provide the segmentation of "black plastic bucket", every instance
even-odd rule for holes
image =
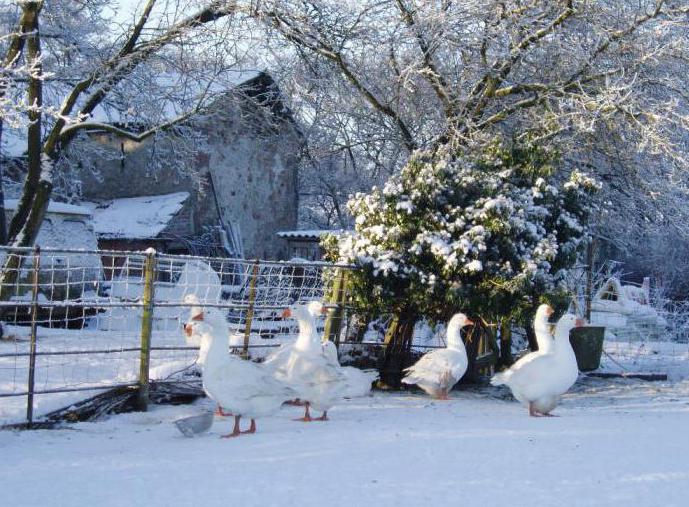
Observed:
[[[605,327],[599,326],[585,326],[571,329],[569,339],[575,354],[579,370],[582,371],[591,371],[599,368],[603,347],[604,335]]]

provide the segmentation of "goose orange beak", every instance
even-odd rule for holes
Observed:
[[[581,318],[577,318],[575,321],[575,327],[582,327],[586,324],[585,323],[584,319]]]
[[[473,325],[475,324],[474,321],[473,321],[468,318],[466,318],[465,321],[465,326]]]
[[[290,308],[285,308],[287,309],[284,309],[281,315],[282,318],[290,318],[292,315]]]
[[[190,324],[188,323],[184,325],[184,331],[186,335],[186,336],[190,337],[191,336],[193,331],[193,326]]]

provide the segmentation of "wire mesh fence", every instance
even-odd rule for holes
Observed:
[[[590,296],[590,325],[605,327],[604,349],[601,364],[601,370],[619,373],[655,373],[666,374],[671,378],[684,378],[689,372],[689,307],[686,302],[676,303],[664,297],[663,288],[650,278],[645,278],[641,284],[627,280],[619,262],[607,261],[591,274],[590,291],[586,287],[585,267],[574,273],[573,289],[576,293],[579,308],[583,311]]]
[[[4,266],[0,280],[0,318],[3,334],[0,343],[0,422],[16,422],[62,408],[85,397],[84,393],[116,387],[147,385],[148,381],[167,382],[183,378],[196,363],[198,345],[186,341],[181,329],[190,311],[184,295],[195,294],[203,305],[221,308],[227,313],[229,349],[259,361],[279,345],[297,336],[297,322],[280,318],[284,306],[318,299],[329,303],[331,310],[319,328],[335,342],[348,339],[340,348],[341,358],[375,358],[381,348],[386,327],[384,318],[359,323],[346,304],[348,299],[346,277],[353,267],[321,263],[298,263],[171,255],[148,252],[58,250],[0,247],[0,260]],[[660,287],[622,283],[618,272],[605,268],[593,276],[592,323],[606,327],[602,369],[623,372],[663,372],[680,379],[689,373],[689,306],[664,300]],[[419,330],[412,346],[418,352],[443,346],[442,333]],[[587,303],[583,276],[573,283],[581,308]]]
[[[162,382],[175,380],[191,369],[196,362],[198,345],[186,341],[181,330],[190,310],[183,297],[194,293],[203,305],[221,308],[226,312],[229,332],[228,346],[255,359],[265,356],[272,348],[296,336],[296,322],[282,319],[281,312],[287,305],[315,300],[330,302],[331,310],[323,326],[339,339],[339,324],[345,311],[345,285],[337,282],[350,267],[323,263],[293,263],[167,255],[153,252],[46,250],[2,247],[0,254],[5,269],[0,284],[0,308],[3,333],[0,348],[0,421],[13,422],[49,412],[84,398],[84,392],[147,383],[148,379]]]

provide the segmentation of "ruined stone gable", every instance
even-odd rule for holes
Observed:
[[[194,127],[204,134],[205,140],[199,154],[193,161],[191,172],[181,172],[173,159],[161,164],[156,158],[157,152],[165,148],[161,143],[175,143],[175,136],[138,143],[120,139],[108,133],[95,133],[78,143],[92,143],[99,148],[87,160],[83,154],[89,153],[88,146],[80,146],[72,168],[81,182],[81,192],[84,200],[94,201],[162,194],[184,191],[191,193],[187,204],[166,230],[171,235],[188,231],[192,235],[202,235],[205,226],[216,226],[222,223],[240,233],[245,258],[284,259],[288,253],[286,241],[275,237],[277,231],[295,228],[297,221],[297,164],[302,148],[302,139],[288,112],[282,104],[275,84],[269,76],[262,73],[217,99],[204,114],[193,121]]]

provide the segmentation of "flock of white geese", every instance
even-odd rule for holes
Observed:
[[[233,432],[221,436],[227,438],[256,432],[256,419],[275,413],[285,402],[304,406],[304,416],[296,420],[307,422],[328,420],[327,411],[341,399],[367,395],[378,377],[377,372],[340,366],[335,345],[329,341],[322,341],[317,331],[317,318],[326,311],[320,302],[292,306],[283,311],[283,317],[296,319],[300,327],[296,341],[281,346],[262,363],[256,363],[228,353],[228,326],[222,312],[218,308],[202,307],[195,295],[186,296],[185,302],[192,304],[189,320],[184,326],[187,342],[200,345],[198,362],[201,366],[204,392],[218,405],[218,414],[234,416]],[[547,305],[540,305],[533,324],[540,350],[525,355],[507,370],[493,376],[491,384],[508,386],[516,399],[526,405],[531,416],[548,416],[558,403],[559,396],[567,391],[576,381],[578,374],[576,359],[569,341],[569,330],[582,323],[569,313],[558,320],[553,334],[548,320],[554,311]],[[414,384],[436,399],[449,399],[449,392],[465,373],[468,365],[467,354],[460,333],[462,327],[473,324],[463,313],[456,313],[447,325],[447,346],[427,353],[405,371],[404,384]],[[241,417],[250,419],[249,428],[242,431],[240,425]],[[311,409],[320,413],[318,417],[312,417]]]

